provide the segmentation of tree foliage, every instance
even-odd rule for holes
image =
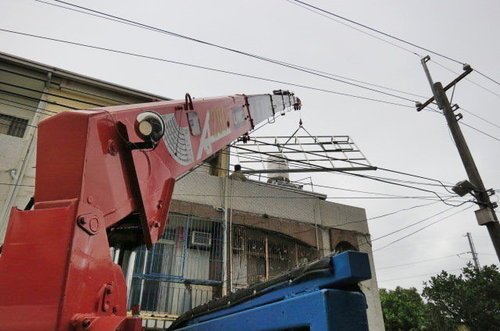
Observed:
[[[425,323],[425,304],[415,288],[406,289],[398,287],[394,290],[390,290],[380,289],[380,296],[386,331],[411,330],[418,330],[422,329]]]
[[[432,277],[429,282],[424,284],[423,295],[428,301],[428,309],[429,323],[432,329],[438,328],[441,330],[454,330],[460,325],[465,325],[471,330],[500,330],[500,274],[496,266],[485,266],[479,270],[469,265],[463,269],[462,274],[457,276],[443,271],[439,275]]]
[[[478,270],[470,265],[462,269],[461,275],[454,275],[443,271],[425,283],[422,295],[427,301],[425,303],[415,288],[405,289],[398,286],[394,291],[381,289],[380,295],[386,331],[428,330],[451,331],[463,329],[473,331],[500,330],[500,273],[495,265],[486,266]]]

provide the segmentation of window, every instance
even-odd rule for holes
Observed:
[[[28,124],[28,120],[15,117],[3,114],[0,114],[0,134],[5,134],[17,137],[23,137],[26,130]]]

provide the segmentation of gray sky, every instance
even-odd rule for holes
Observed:
[[[234,76],[24,37],[0,32],[1,51],[126,86],[174,98],[182,98],[187,91],[193,96],[213,96],[240,93],[267,93],[275,89],[292,89],[303,101],[302,118],[306,129],[314,135],[350,135],[374,165],[433,178],[452,184],[467,178],[443,116],[427,111],[417,113],[414,109],[368,101],[281,84]],[[416,54],[427,55],[424,51],[399,43],[410,51],[398,48],[286,1],[140,1],[97,1],[74,1],[74,3],[221,45],[312,68],[413,93],[424,97],[403,96],[424,102],[432,93]],[[397,99],[177,38],[72,12],[30,0],[0,0],[0,28],[42,35],[232,71],[399,103],[411,106],[412,102]],[[500,77],[499,15],[500,1],[430,0],[408,1],[308,1],[312,4],[470,64],[498,81]],[[486,228],[477,226],[471,203],[448,211],[417,225],[374,242],[378,278],[380,287],[411,286],[421,288],[422,282],[441,270],[455,270],[465,265],[471,254],[451,256],[469,251],[465,233],[471,231],[482,264],[497,263]],[[456,87],[453,101],[465,109],[497,125],[492,125],[467,113],[463,113],[465,122],[497,138],[492,138],[465,127],[463,130],[487,188],[500,189],[498,173],[500,128],[500,86],[474,73]],[[315,174],[314,183],[351,189],[407,196],[429,196],[429,193],[338,174]],[[437,203],[369,221],[373,239],[450,208],[442,203]],[[364,207],[370,217],[433,202],[419,199],[330,199],[338,202]],[[431,55],[430,69],[435,80],[446,84],[457,76],[438,65],[443,65],[460,74],[462,65]],[[259,134],[285,135],[293,133],[298,126],[299,114],[293,113],[262,129]],[[382,247],[424,226],[468,207],[472,207],[387,247]],[[352,193],[329,189],[316,189],[330,196],[368,196],[362,193]],[[398,177],[390,173],[377,171],[364,174],[388,177]],[[433,260],[392,268],[387,267],[432,259]],[[443,195],[447,193],[439,187],[429,187]]]

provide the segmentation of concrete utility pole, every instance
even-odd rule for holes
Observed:
[[[471,233],[467,231],[466,236],[468,239],[469,244],[471,251],[471,252],[476,269],[480,269],[479,259],[478,258],[472,238]]]
[[[434,100],[436,101],[438,106],[443,112],[468,176],[470,183],[461,182],[457,185],[462,192],[470,193],[475,197],[480,208],[475,211],[477,221],[479,225],[485,225],[487,228],[498,258],[500,262],[500,225],[496,214],[494,210],[498,205],[491,202],[490,197],[491,190],[487,191],[484,185],[462,132],[458,123],[462,116],[461,114],[453,114],[459,108],[457,105],[451,106],[445,91],[452,87],[471,72],[472,68],[468,65],[464,65],[464,72],[458,77],[444,88],[440,82],[434,83],[433,82],[426,64],[431,58],[427,55],[421,61],[433,92],[434,96],[423,104],[417,104],[417,111],[422,110]]]

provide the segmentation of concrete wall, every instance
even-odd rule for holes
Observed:
[[[384,325],[371,246],[369,242],[369,232],[364,209],[323,200],[322,195],[258,182],[233,180],[226,178],[210,176],[205,168],[201,167],[196,171],[188,174],[175,184],[174,199],[190,202],[194,205],[210,205],[212,209],[221,208],[231,208],[236,215],[248,213],[253,216],[244,215],[246,222],[240,221],[236,223],[252,226],[253,218],[258,218],[254,226],[273,230],[270,223],[277,223],[283,220],[298,222],[298,224],[309,224],[315,226],[317,230],[313,234],[316,238],[316,242],[323,255],[327,255],[334,249],[336,244],[342,241],[347,241],[360,251],[368,253],[372,272],[372,279],[361,283],[361,288],[366,297],[368,309],[369,330],[384,330]],[[306,237],[300,239],[315,247],[313,240]],[[288,228],[294,228],[294,223],[289,223]]]
[[[23,137],[16,137],[5,134],[0,134],[0,240],[1,243],[7,226],[7,220],[12,206],[19,206],[24,207],[33,194],[34,188],[34,166],[36,135],[36,127],[39,121],[47,115],[39,111],[43,106],[42,97],[46,85],[39,79],[39,75],[35,75],[31,79],[28,71],[7,63],[0,63],[0,113],[29,121]]]
[[[368,314],[369,330],[385,330],[380,300],[376,274],[371,246],[366,244],[366,236],[358,236],[358,240],[359,250],[368,254],[369,255],[371,272],[372,272],[372,279],[365,281],[360,284],[362,290],[365,295],[368,307],[367,314]]]
[[[314,224],[326,227],[334,227],[338,225],[347,230],[363,233],[369,233],[366,221],[366,215],[364,209],[322,200],[323,195],[305,191],[277,186],[259,182],[233,180],[222,177],[208,176],[206,172],[202,169],[188,174],[176,183],[174,199],[209,205],[216,207],[222,207],[226,204],[229,208],[253,213],[264,214],[275,217],[295,220],[295,221]],[[224,202],[224,195],[228,200]],[[224,185],[227,180],[227,189]]]

